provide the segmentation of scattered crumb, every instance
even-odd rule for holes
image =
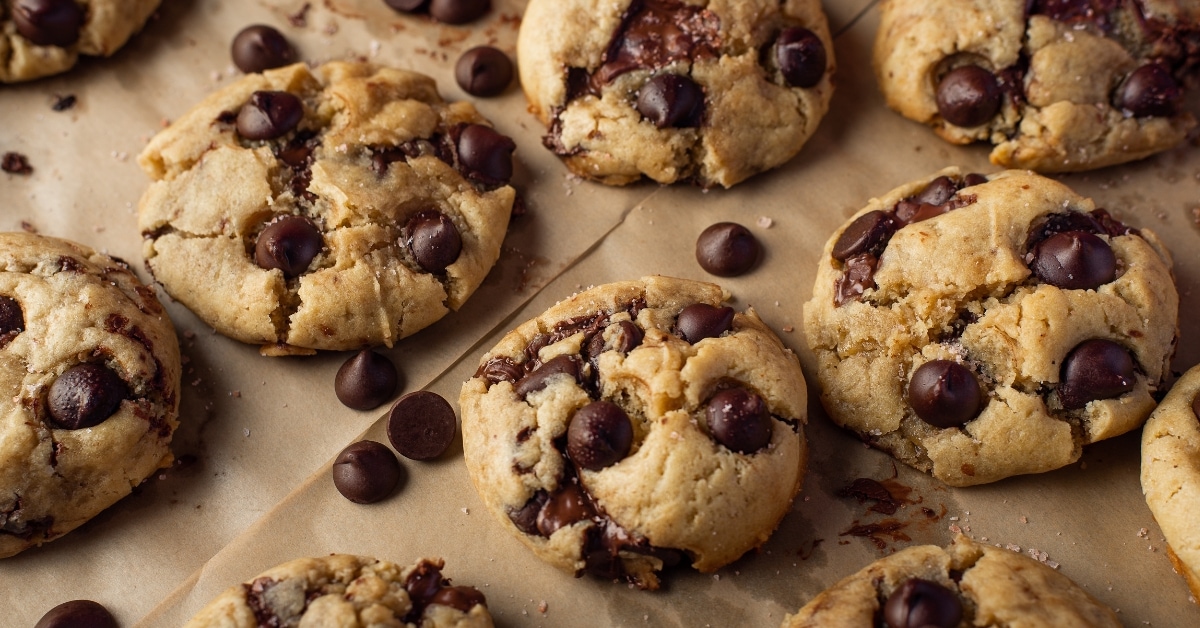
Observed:
[[[245,437],[249,437],[251,432],[249,428],[244,428],[244,435]]]
[[[713,574],[712,579],[715,581],[719,581],[720,579],[720,574]]]
[[[1027,524],[1029,519],[1025,516],[1021,516],[1020,518],[1019,516],[1019,522],[1023,524]]]
[[[28,175],[32,173],[33,169],[25,155],[15,152],[6,152],[0,159],[0,170],[11,174],[22,175]]]
[[[60,112],[71,109],[76,104],[77,100],[76,96],[72,94],[67,94],[63,95],[55,94],[51,105],[52,111]]]
[[[1137,533],[1137,537],[1142,538],[1148,538],[1148,529],[1144,527],[1143,527],[1139,529]]]
[[[114,150],[110,151],[110,155],[115,159],[120,162],[124,162],[128,160],[128,153],[122,151],[118,151]]]
[[[791,333],[794,331],[794,327],[790,325],[789,325],[782,327],[782,331],[786,333]]]
[[[764,216],[760,216],[757,220],[757,225],[764,229],[768,229],[773,226],[773,221],[770,217]]]
[[[461,510],[465,515],[469,515],[469,510],[467,507],[463,507]]]
[[[541,600],[538,606],[538,612],[544,614],[548,611],[548,604],[546,600]]]

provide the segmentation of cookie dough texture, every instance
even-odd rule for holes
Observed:
[[[532,111],[550,130],[545,140],[575,174],[611,185],[625,185],[646,176],[662,184],[690,179],[703,186],[731,186],[756,173],[779,166],[798,153],[827,110],[833,87],[834,58],[832,41],[826,19],[817,0],[694,0],[657,2],[668,9],[684,4],[702,9],[703,19],[716,22],[716,54],[676,59],[661,68],[637,67],[588,94],[574,94],[567,78],[573,73],[596,74],[622,27],[626,13],[645,4],[640,0],[531,0],[522,19],[517,48],[520,78]],[[639,90],[655,75],[667,72],[688,76],[704,89],[707,113],[699,128],[658,128],[639,114],[636,104]],[[789,87],[772,58],[772,43],[782,28],[801,25],[817,34],[827,54],[826,70],[819,83],[809,88]]]
[[[186,624],[184,628],[257,628],[261,626],[299,626],[317,628],[341,628],[353,626],[386,626],[430,628],[489,628],[494,625],[485,605],[475,605],[467,612],[443,604],[430,604],[414,610],[414,603],[405,586],[411,576],[423,565],[442,569],[441,559],[425,559],[410,567],[368,557],[335,554],[325,557],[296,559],[277,566],[240,585],[228,589],[202,609]]]
[[[145,237],[144,254],[148,268],[170,294],[221,333],[244,342],[295,350],[341,350],[388,345],[425,327],[465,303],[497,259],[516,193],[510,186],[478,186],[441,158],[455,151],[447,137],[466,124],[488,124],[470,104],[443,102],[432,79],[416,73],[361,63],[333,62],[311,69],[302,63],[247,76],[211,95],[150,141],[138,161],[154,182],[139,203],[139,227]],[[324,244],[305,272],[293,278],[255,264],[255,240],[269,221],[288,214],[307,217],[321,233]],[[401,238],[408,218],[430,208],[448,216],[462,238],[459,257],[439,275],[423,270]],[[240,137],[233,120],[255,91],[284,91],[299,97],[305,110],[297,128],[277,140],[253,141]],[[310,149],[304,166],[292,167],[283,160],[296,145]],[[420,155],[396,158],[403,149]]]
[[[81,55],[110,57],[136,32],[142,27],[160,4],[160,0],[77,0],[79,5],[84,8],[85,17],[77,42],[67,47],[37,45],[20,35],[13,21],[11,2],[0,3],[0,82],[19,82],[64,72],[73,67]]]
[[[911,547],[876,561],[825,590],[796,613],[786,616],[781,628],[813,628],[830,626],[867,627],[880,625],[876,619],[889,595],[911,577],[934,582],[957,594],[964,611],[961,625],[982,627],[1029,626],[1095,628],[1118,627],[1122,625],[1113,611],[1090,595],[1066,576],[1039,562],[1010,550],[976,543],[961,534],[945,549],[932,545]]]
[[[835,306],[835,292],[844,266],[830,255],[845,226],[834,233],[824,249],[811,298],[803,310],[807,342],[816,356],[822,403],[835,423],[856,431],[866,442],[956,487],[1059,468],[1080,458],[1082,446],[1139,428],[1156,404],[1153,395],[1166,373],[1177,335],[1178,296],[1171,275],[1171,257],[1151,230],[1117,236],[1101,235],[1116,256],[1116,279],[1093,290],[1067,290],[1037,280],[1024,260],[1031,228],[1052,215],[1092,211],[1096,204],[1055,181],[1024,171],[1008,171],[988,176],[991,181],[959,190],[958,197],[975,199],[970,204],[931,219],[906,225],[893,235],[880,256],[872,287],[859,299]],[[1065,410],[1055,393],[1065,355],[1082,341],[1095,338],[1111,340],[1131,352],[1137,375],[1131,391],[1116,398],[1093,400],[1080,409]],[[909,380],[919,366],[937,358],[968,366],[979,381],[985,406],[963,427],[937,428],[918,418],[906,399]],[[936,176],[902,186],[871,202],[854,217],[890,207],[919,191]],[[959,170],[949,169],[937,175],[959,176]]]
[[[1159,525],[1168,544],[1168,553],[1177,572],[1184,576],[1194,596],[1200,596],[1200,528],[1195,513],[1200,512],[1200,424],[1195,409],[1195,402],[1200,392],[1200,367],[1194,367],[1179,379],[1148,420],[1142,432],[1141,486],[1149,507]]]
[[[173,326],[151,290],[142,285],[124,263],[69,241],[23,233],[0,233],[0,296],[15,300],[23,312],[24,331],[0,337],[0,558],[62,536],[125,496],[149,475],[173,461],[168,447],[177,423],[181,360]],[[51,384],[68,369],[84,362],[102,364],[120,376],[129,390],[114,414],[93,427],[73,430],[61,429],[50,416],[46,401]]]
[[[994,145],[990,158],[995,165],[1049,172],[1083,171],[1139,159],[1179,144],[1196,124],[1192,115],[1183,110],[1172,116],[1133,116],[1114,103],[1116,92],[1130,72],[1151,60],[1165,59],[1180,72],[1187,72],[1194,63],[1181,41],[1200,27],[1200,5],[1191,0],[1141,0],[1134,2],[1103,3],[1106,8],[1089,9],[1086,3],[1057,3],[1059,11],[1087,13],[1055,20],[1050,10],[1037,8],[1031,16],[1025,7],[1055,4],[1022,0],[957,0],[932,3],[921,0],[885,0],[880,7],[880,25],[874,47],[874,70],[889,107],[908,118],[931,126],[943,139],[960,145],[982,140]],[[1000,76],[1004,93],[1000,110],[991,120],[972,128],[957,127],[940,116],[935,95],[939,80],[953,68],[974,64]],[[1175,28],[1183,32],[1175,42]]]
[[[571,331],[600,312],[608,317],[597,329],[610,347],[627,320],[645,332],[641,343],[627,352],[605,349],[591,366],[585,366],[583,380],[593,379],[597,392],[592,394],[574,378],[558,377],[521,399],[510,380],[493,383],[479,373],[464,384],[460,399],[465,461],[475,487],[493,516],[547,563],[576,574],[586,571],[589,551],[607,553],[621,563],[615,571],[642,588],[656,589],[664,555],[681,553],[701,572],[712,572],[765,542],[783,517],[800,487],[807,456],[802,426],[806,419],[806,386],[796,358],[751,310],[734,315],[731,330],[690,345],[672,330],[681,309],[696,302],[717,306],[729,296],[714,284],[657,276],[599,286],[570,297],[512,331],[481,358],[481,374],[492,361],[507,358],[521,366],[527,360],[579,355],[589,343],[586,331]],[[633,423],[633,444],[626,458],[598,471],[576,468],[562,448],[574,412],[596,398],[618,404]],[[772,416],[769,445],[754,454],[740,454],[719,444],[708,434],[704,405],[719,387],[741,385],[762,397]],[[561,527],[548,536],[522,532],[512,517],[540,494],[556,495],[574,476],[599,515]]]

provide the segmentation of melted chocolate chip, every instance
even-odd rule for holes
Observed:
[[[288,215],[269,223],[259,235],[255,245],[255,260],[258,266],[267,270],[279,269],[288,280],[305,272],[324,244],[322,233],[305,217],[294,215]]]
[[[706,338],[717,337],[731,329],[734,317],[734,310],[730,307],[718,307],[702,303],[697,303],[685,307],[679,314],[676,321],[676,328],[685,341],[695,344]]]
[[[1183,93],[1179,84],[1163,64],[1149,63],[1134,70],[1117,90],[1116,105],[1135,117],[1144,117],[1153,116],[1170,117],[1178,114],[1183,100]]]
[[[668,73],[657,75],[646,83],[639,92],[636,105],[638,112],[658,128],[693,128],[699,126],[705,111],[704,90],[689,77]]]
[[[1064,359],[1058,390],[1059,400],[1065,409],[1081,409],[1091,401],[1118,397],[1132,390],[1136,381],[1133,360],[1126,348],[1112,341],[1103,339],[1091,339],[1078,344]]]
[[[404,228],[406,245],[421,268],[429,273],[440,274],[445,272],[446,268],[457,260],[462,250],[462,240],[458,230],[451,219],[441,212],[434,210],[425,210],[416,214],[409,219]]]
[[[1109,244],[1100,238],[1085,231],[1069,231],[1056,234],[1040,242],[1032,251],[1033,259],[1031,269],[1040,280],[1060,288],[1085,290],[1097,288],[1114,280],[1116,275],[1116,258]]]
[[[860,216],[850,223],[838,238],[832,250],[832,256],[835,260],[846,262],[849,258],[864,253],[879,253],[897,228],[895,221],[889,213],[878,210],[873,210]]]
[[[1112,28],[1111,18],[1123,0],[1026,0],[1027,15],[1044,15],[1058,21],[1069,23],[1089,23],[1094,24],[1102,30],[1108,33]]]
[[[365,440],[354,443],[342,450],[334,461],[331,472],[335,487],[344,497],[353,502],[363,504],[375,503],[388,497],[396,487],[402,474],[402,468],[394,453],[384,445],[374,441]]]
[[[707,404],[706,413],[709,432],[715,441],[734,451],[744,454],[754,454],[768,445],[772,434],[772,420],[764,401],[760,396],[744,388],[738,387],[723,390],[715,394]]]
[[[15,0],[11,6],[11,18],[18,33],[37,46],[49,46],[68,47],[77,42],[86,17],[84,8],[73,0]]]
[[[517,147],[512,139],[495,131],[489,127],[477,124],[470,124],[463,128],[457,144],[458,154],[466,176],[487,185],[505,185],[511,179],[513,172],[512,154]]]
[[[776,41],[775,54],[776,62],[785,80],[793,87],[808,88],[817,85],[825,74],[827,62],[827,54],[823,43],[815,33],[808,29],[796,26],[783,29]]]
[[[385,4],[396,11],[410,13],[419,11],[425,8],[429,0],[384,0]]]
[[[926,185],[923,189],[909,199],[912,201],[920,204],[941,205],[947,203],[954,195],[958,190],[959,186],[951,179],[947,176],[939,176]]]
[[[295,129],[303,118],[304,108],[299,98],[287,92],[279,91],[255,91],[238,112],[236,122],[237,131],[242,137],[252,140],[268,140],[278,138]]]
[[[633,439],[632,424],[627,414],[618,406],[608,401],[594,401],[575,411],[570,421],[567,433],[567,453],[571,461],[578,466],[588,470],[597,471],[617,463],[628,455]]]
[[[0,338],[7,336],[14,336],[25,329],[23,314],[20,304],[13,298],[5,296],[0,296]]]
[[[564,375],[571,377],[574,381],[578,382],[581,374],[578,357],[566,355],[559,355],[542,364],[515,383],[515,392],[521,399],[525,399],[529,394],[545,388],[553,377]]]
[[[416,460],[430,460],[441,456],[450,445],[454,437],[457,423],[454,411],[448,402],[438,394],[428,391],[416,391],[400,397],[390,410],[387,428],[388,438],[393,448],[405,457]]]
[[[860,300],[867,289],[876,288],[873,276],[879,259],[869,253],[863,253],[846,259],[842,276],[837,281],[834,300],[836,306],[840,306],[848,302]]]
[[[550,496],[538,514],[536,524],[541,536],[549,537],[559,529],[595,516],[595,511],[583,490],[576,484],[568,484]]]
[[[517,528],[526,534],[536,536],[542,535],[537,525],[538,515],[549,499],[549,495],[544,491],[537,491],[524,506],[516,510],[510,510],[507,515]]]
[[[646,0],[631,3],[603,58],[604,62],[591,79],[594,91],[625,73],[640,68],[658,69],[678,60],[692,61],[716,56],[720,46],[719,19],[710,11],[701,7],[685,4],[676,0]]]
[[[486,606],[486,598],[479,590],[469,586],[449,586],[441,588],[427,603],[452,607],[468,614],[474,606]]]
[[[234,38],[231,45],[231,56],[234,63],[240,70],[246,73],[262,72],[263,70],[281,67],[295,62],[297,57],[296,51],[280,31],[268,25],[258,24],[243,28]]]
[[[89,600],[73,600],[57,605],[49,611],[35,624],[34,628],[117,628],[118,624],[113,616],[102,604]]]
[[[947,360],[933,360],[920,365],[912,375],[908,388],[909,402],[919,418],[931,425],[942,428],[960,427],[975,418],[982,409],[983,396],[975,375],[967,368],[959,363]]]
[[[369,349],[364,349],[345,362],[339,369],[335,377],[335,393],[340,402],[348,407],[358,410],[370,410],[379,406],[392,397],[396,390],[399,378],[396,368],[390,359]]]
[[[478,46],[467,51],[458,60],[455,67],[455,78],[459,86],[469,94],[480,97],[495,96],[503,92],[512,81],[514,70],[512,62],[504,52],[491,46]]]
[[[890,594],[884,606],[884,618],[888,628],[955,628],[962,619],[963,610],[957,594],[936,582],[912,577]]]
[[[701,233],[696,242],[695,255],[698,263],[705,271],[718,276],[728,277],[741,275],[749,271],[758,260],[760,249],[759,242],[749,230],[743,226],[733,222],[721,222],[710,226]]]
[[[990,72],[978,66],[968,65],[956,68],[947,73],[938,84],[936,96],[938,111],[947,122],[962,127],[974,127],[984,124],[994,117],[1000,109],[1002,93],[996,77]]]
[[[480,18],[490,10],[491,4],[490,0],[430,0],[428,9],[431,16],[438,21],[448,24],[464,24]]]
[[[492,358],[480,366],[474,376],[486,379],[489,383],[494,385],[503,381],[512,381],[514,382],[523,377],[525,373],[522,367],[510,358],[501,356]]]
[[[977,173],[968,173],[963,180],[963,187],[969,187],[983,184],[988,182],[988,179],[984,175]]]
[[[404,586],[415,607],[424,608],[443,586],[443,580],[439,566],[423,560],[407,577]]]
[[[91,427],[99,424],[116,412],[121,402],[128,394],[127,386],[120,376],[104,365],[92,363],[82,363],[68,369],[51,384],[47,398],[49,412],[56,426],[65,429],[74,430]]]
[[[644,338],[644,331],[634,323],[630,321],[621,321],[617,323],[617,330],[614,335],[612,345],[613,349],[623,354],[627,354],[635,348],[641,345]]]

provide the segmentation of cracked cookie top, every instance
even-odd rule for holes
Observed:
[[[644,589],[658,589],[660,569],[683,562],[710,573],[768,540],[801,486],[807,454],[802,427],[806,419],[806,386],[796,358],[750,309],[742,314],[722,304],[729,296],[713,284],[657,276],[599,286],[575,295],[515,329],[482,357],[477,374],[464,384],[460,398],[465,463],[478,493],[494,516],[546,562],[573,573],[625,579]]]
[[[930,178],[906,184],[869,203],[828,240],[803,318],[808,344],[816,356],[823,405],[836,423],[856,431],[865,441],[953,486],[964,486],[1062,467],[1079,458],[1082,446],[1138,428],[1155,406],[1153,395],[1165,378],[1177,336],[1178,296],[1172,278],[1170,256],[1152,231],[1131,228],[1058,182],[1021,170],[985,176],[948,169]]]
[[[173,326],[151,290],[140,283],[125,263],[69,241],[23,233],[4,233],[0,235],[0,557],[6,557],[66,534],[126,495],[147,476],[172,461],[169,444],[177,424],[180,378],[180,354]]]
[[[929,125],[946,140],[962,144],[983,140],[994,144],[990,160],[997,165],[1048,172],[1082,171],[1139,159],[1179,144],[1196,122],[1183,107],[1184,87],[1193,81],[1200,50],[1200,4],[1192,0],[957,0],[931,4],[922,0],[888,0],[881,5],[881,22],[875,43],[874,60],[877,78],[889,106],[904,116]]]
[[[512,175],[513,140],[494,131],[470,104],[443,102],[432,79],[416,73],[361,63],[331,62],[311,70],[303,63],[247,76],[211,95],[153,139],[138,159],[142,167],[155,181],[140,201],[139,216],[147,267],[169,293],[221,333],[245,342],[261,344],[267,354],[353,349],[392,343],[425,327],[465,303],[497,259],[516,193],[507,183]]]
[[[703,186],[731,186],[754,174],[784,164],[800,150],[826,112],[833,87],[833,49],[827,21],[817,0],[766,1],[682,0],[534,0],[528,3],[518,38],[519,72],[532,112],[549,128],[543,142],[576,174],[612,185],[624,185],[645,176],[662,183],[691,180]]]

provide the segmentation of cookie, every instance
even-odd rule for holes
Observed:
[[[365,626],[398,626],[430,628],[485,628],[493,626],[484,595],[471,586],[454,586],[442,575],[443,561],[439,559],[422,559],[414,565],[405,567],[386,561],[360,556],[334,554],[325,557],[296,559],[277,566],[244,583],[228,589],[202,609],[186,624],[184,628],[256,628],[260,626],[303,626],[326,627]]]
[[[168,447],[177,424],[181,366],[178,343],[170,320],[150,289],[141,284],[126,264],[73,242],[25,233],[0,233],[0,557],[6,557],[64,535],[125,496],[149,475],[173,461]]]
[[[806,387],[797,359],[750,309],[741,314],[722,304],[730,296],[713,284],[657,276],[599,286],[575,295],[513,330],[481,358],[478,371],[462,388],[460,402],[465,463],[476,489],[491,513],[542,560],[569,572],[625,579],[643,589],[657,589],[660,569],[686,561],[701,572],[712,572],[765,542],[787,511],[802,482],[807,453],[802,427],[806,420]]]
[[[611,185],[624,185],[646,176],[662,184],[689,179],[703,186],[731,186],[759,172],[779,166],[797,154],[825,114],[833,88],[834,62],[832,40],[819,0],[709,0],[616,0],[532,0],[527,5],[518,37],[518,72],[532,112],[549,128],[543,142],[576,174]]]
[[[931,545],[910,547],[878,560],[826,589],[793,615],[786,616],[781,628],[812,628],[823,626],[905,628],[920,626],[951,628],[962,626],[1073,626],[1093,628],[1118,628],[1122,625],[1114,611],[1087,593],[1066,576],[1033,559],[1007,549],[977,543],[959,534],[947,549]]]
[[[110,57],[136,32],[141,28],[160,4],[160,0],[13,0],[0,4],[0,83],[19,82],[64,72],[73,67],[80,55]]]
[[[139,203],[139,218],[147,267],[168,293],[221,333],[244,342],[263,345],[267,354],[352,349],[391,344],[433,323],[468,299],[497,259],[516,193],[507,183],[512,175],[513,140],[494,131],[470,104],[443,102],[432,79],[420,74],[362,63],[333,62],[311,69],[302,63],[246,76],[211,95],[151,140],[138,161],[154,181]]]
[[[1177,336],[1178,297],[1171,273],[1171,257],[1152,231],[1134,229],[1060,183],[1026,171],[1008,171],[985,177],[953,169],[904,185],[871,202],[831,236],[823,251],[811,300],[803,307],[807,342],[815,355],[823,405],[835,422],[856,432],[868,443],[953,486],[966,486],[1059,468],[1080,458],[1082,446],[1138,428],[1155,406],[1154,394],[1165,376]]]
[[[1194,517],[1200,507],[1200,398],[1200,367],[1194,367],[1178,380],[1147,421],[1142,433],[1141,484],[1147,503],[1168,544],[1168,555],[1177,572],[1184,576],[1194,596],[1200,597],[1200,527]]]
[[[931,4],[922,0],[886,0],[880,6],[880,25],[874,47],[874,69],[888,105],[906,117],[930,126],[945,140],[962,145],[980,140],[994,144],[990,161],[1001,166],[1049,172],[1082,171],[1139,159],[1182,143],[1196,121],[1183,107],[1183,79],[1193,72],[1198,59],[1193,42],[1200,33],[1200,3],[1193,1],[1092,2],[1080,0],[955,0]]]

